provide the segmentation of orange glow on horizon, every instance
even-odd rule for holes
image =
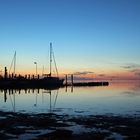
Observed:
[[[86,79],[140,79],[140,77],[136,76],[134,73],[127,71],[121,70],[121,69],[116,70],[108,69],[107,68],[103,69],[104,70],[97,68],[99,69],[93,69],[95,70],[91,69],[90,70],[84,69],[82,69],[78,71],[79,70],[75,71],[77,70],[67,69],[59,70],[59,77],[65,77],[65,75],[69,75],[74,74],[74,76],[75,78]],[[36,70],[34,66],[34,68],[30,68],[26,67],[24,68],[19,68],[16,70],[16,74],[19,75],[19,74],[24,76],[25,75],[36,75]],[[37,70],[37,74],[42,75],[43,71],[42,68],[38,68]],[[44,69],[44,74],[49,74],[49,69],[45,70]],[[2,70],[0,74],[0,75],[4,75],[4,70]],[[75,75],[76,72],[81,72],[81,74],[77,75]],[[84,73],[85,71],[85,74],[82,74],[82,71]],[[54,76],[56,76],[55,73]],[[86,73],[87,71],[87,75]]]

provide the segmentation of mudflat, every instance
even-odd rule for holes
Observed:
[[[96,139],[101,140],[106,139],[110,140],[115,139],[128,139],[126,140],[133,139],[139,139],[140,137],[140,116],[136,115],[130,116],[119,116],[111,114],[105,115],[90,115],[86,116],[82,115],[72,116],[66,114],[62,115],[58,115],[53,113],[29,114],[23,113],[5,112],[0,111],[0,138],[3,139],[35,139],[33,140],[40,139],[49,139],[66,140],[64,139],[71,140],[78,140],[76,139],[85,140],[91,140]]]

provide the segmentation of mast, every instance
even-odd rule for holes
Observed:
[[[13,66],[13,74],[15,77],[16,69],[16,51],[15,51],[13,59],[9,70],[9,75]]]
[[[15,72],[16,68],[16,52],[15,50],[14,59],[14,76],[15,74],[16,70]]]
[[[52,71],[51,73],[52,69],[52,43],[50,43],[50,78],[52,73]]]
[[[54,59],[55,68],[57,76],[58,78],[59,76],[58,75],[58,71],[56,63],[54,53],[52,49],[53,61]]]
[[[52,60],[54,63],[57,76],[58,78],[58,70],[56,64],[55,58],[52,46],[52,43],[50,43],[50,78],[52,75]]]

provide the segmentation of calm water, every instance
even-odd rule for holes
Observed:
[[[42,89],[38,90],[30,90],[32,89],[24,90],[14,90],[0,91],[0,111],[13,111],[17,112],[36,113],[41,113],[52,112],[60,114],[80,115],[93,114],[93,115],[100,114],[111,114],[109,113],[125,115],[127,114],[129,115],[133,115],[135,114],[140,115],[140,81],[125,81],[117,82],[111,82],[109,86],[101,87],[76,87],[72,89],[70,88],[72,87],[65,88],[61,88],[58,90],[53,90],[51,91]]]

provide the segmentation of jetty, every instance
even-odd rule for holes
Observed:
[[[108,86],[109,84],[109,82],[103,81],[95,82],[97,81],[89,82],[74,82],[74,77],[72,73],[70,76],[70,81],[72,82],[68,83],[68,76],[67,74],[64,80],[64,78],[59,78],[58,71],[56,63],[52,46],[52,43],[50,43],[50,58],[49,56],[50,64],[50,69],[49,74],[46,74],[42,73],[41,77],[37,72],[37,62],[34,62],[34,63],[36,66],[36,75],[28,75],[22,76],[21,74],[17,75],[15,69],[16,71],[16,52],[15,50],[14,56],[12,60],[12,62],[8,73],[7,67],[4,68],[4,75],[0,75],[0,88],[3,89],[18,88],[16,89],[23,88],[53,88],[51,89],[56,88],[67,86],[73,86],[71,87],[81,86]],[[52,73],[52,61],[54,61],[55,67],[55,71],[57,75],[58,76],[53,76]],[[13,66],[13,71],[11,74],[11,70]],[[65,83],[64,81],[65,80]]]
[[[86,86],[108,86],[109,84],[109,82],[105,81],[100,81],[84,82],[74,82],[73,75],[70,77],[72,77],[70,81],[71,82],[67,82],[67,79],[65,79],[65,82],[59,82],[57,81],[58,79],[56,78],[56,82],[54,82],[54,76],[52,80],[51,77],[47,77],[47,79],[42,79],[39,75],[36,77],[33,75],[28,75],[22,76],[20,75],[16,76],[18,75],[13,75],[13,74],[8,76],[7,73],[7,69],[5,66],[5,75],[4,77],[0,77],[0,89],[7,89],[14,88],[18,89],[25,88],[47,88],[54,89],[62,87],[73,86],[71,87]]]
[[[73,87],[80,86],[108,86],[109,84],[109,82],[107,81],[99,81],[85,82],[86,81],[82,82],[74,82],[74,76],[72,73],[70,76],[70,80],[69,81],[71,82],[68,82],[68,75],[65,76],[65,82],[64,86],[75,86]]]
[[[85,82],[73,83],[73,86],[108,86],[109,84],[109,82],[104,81],[101,81],[97,82]]]

